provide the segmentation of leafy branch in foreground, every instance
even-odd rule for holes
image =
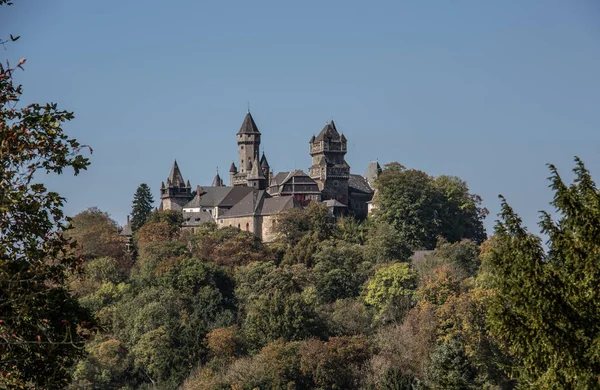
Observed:
[[[70,253],[70,243],[62,235],[68,221],[62,210],[64,199],[58,193],[50,191],[42,184],[33,182],[42,174],[61,174],[65,168],[72,168],[76,175],[89,165],[89,160],[79,153],[83,146],[63,133],[62,125],[73,118],[73,113],[59,109],[56,103],[34,104],[18,108],[23,86],[15,84],[14,75],[17,69],[22,69],[26,59],[21,59],[13,68],[8,61],[0,66],[0,385],[10,387],[55,389],[64,387],[68,383],[69,371],[76,358],[82,354],[86,331],[90,326],[89,313],[81,308],[65,286],[67,276],[77,270],[80,260]]]

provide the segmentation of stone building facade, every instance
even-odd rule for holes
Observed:
[[[214,222],[221,226],[234,226],[253,233],[267,242],[273,240],[278,216],[289,209],[304,207],[310,202],[323,202],[335,217],[350,215],[360,219],[366,218],[374,192],[373,182],[381,171],[378,163],[371,163],[365,176],[351,173],[345,158],[348,143],[344,134],[339,132],[333,120],[327,123],[317,136],[313,135],[309,142],[309,151],[312,161],[307,173],[300,171],[273,173],[264,153],[260,154],[261,133],[249,110],[236,136],[238,156],[232,163],[229,172],[230,185],[226,186],[217,172],[211,187],[197,186],[193,193],[189,181],[185,182],[176,161],[166,182],[161,185],[161,209],[182,211],[184,218],[183,228],[194,230],[203,223]]]

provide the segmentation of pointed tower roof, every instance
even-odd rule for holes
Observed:
[[[175,160],[169,176],[167,182],[170,185],[179,186],[184,188],[185,184],[183,177],[179,168],[176,160]]]
[[[237,173],[237,167],[236,167],[234,162],[232,162],[229,172],[234,174]]]
[[[325,126],[313,141],[322,141],[326,138],[328,137],[330,138],[337,139],[341,136],[340,135],[335,128],[335,125],[332,125],[331,122],[327,122]]]
[[[238,133],[236,134],[256,134],[260,135],[261,134],[252,116],[248,110],[241,127]]]
[[[265,155],[263,151],[260,161],[260,164],[261,168],[269,168],[269,165]]]
[[[265,179],[262,169],[259,169],[259,165],[256,159],[254,159],[254,163],[252,164],[252,168],[248,177],[248,180],[252,180],[252,179],[256,180],[261,179]]]
[[[218,172],[218,170],[213,180],[212,185],[214,187],[218,187],[223,186],[223,181],[220,176]]]
[[[314,143],[315,139],[315,135],[313,134],[309,142],[310,143]]]

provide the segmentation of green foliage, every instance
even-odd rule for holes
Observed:
[[[365,247],[365,258],[375,263],[385,263],[395,261],[408,261],[413,252],[408,243],[394,227],[389,223],[378,220],[370,225],[367,237],[367,241]]]
[[[281,338],[288,341],[302,340],[309,337],[323,335],[324,330],[319,318],[311,305],[305,301],[304,297],[297,293],[286,295],[277,290],[271,294],[259,296],[257,300],[251,303],[248,308],[248,313],[244,325],[244,332],[253,345],[261,346]]]
[[[332,235],[335,227],[333,219],[326,206],[316,202],[311,202],[306,209],[292,209],[280,215],[278,220],[277,229],[279,240],[289,245],[297,245],[305,235],[313,235],[319,241],[329,239]]]
[[[379,319],[385,321],[392,321],[400,319],[412,305],[412,296],[416,287],[416,274],[412,268],[406,263],[393,263],[377,270],[372,278],[367,283],[365,289],[365,302],[377,311]]]
[[[438,237],[443,237],[452,242],[467,238],[479,243],[485,239],[485,233],[482,222],[487,214],[487,210],[481,208],[481,198],[477,195],[471,194],[465,182],[455,177],[442,176],[435,178],[419,170],[408,169],[397,163],[387,164],[376,182],[378,192],[375,198],[376,209],[375,214],[376,219],[383,223],[390,224],[396,229],[403,241],[414,250],[423,249],[433,249]]]
[[[503,345],[507,347],[514,360],[513,373],[524,388],[599,388],[600,356],[600,291],[598,287],[600,276],[600,194],[583,163],[576,158],[575,181],[571,186],[565,185],[554,167],[550,166],[551,173],[550,182],[555,195],[552,204],[557,210],[558,220],[554,222],[548,213],[542,213],[541,226],[544,233],[548,235],[548,253],[543,250],[541,239],[528,233],[522,225],[522,221],[504,200],[502,204],[501,221],[496,225],[495,245],[486,251],[484,259],[488,273],[487,285],[495,292],[489,303],[489,324],[492,335]]]
[[[133,204],[132,209],[132,214],[131,227],[133,232],[136,232],[147,220],[149,216],[152,211],[152,205],[154,201],[151,191],[148,185],[142,182],[138,187],[134,196]]]
[[[481,383],[476,382],[476,370],[472,365],[465,352],[464,346],[458,340],[451,340],[450,342],[439,345],[433,352],[431,356],[431,362],[428,371],[428,379],[433,389],[464,390],[481,388]]]
[[[320,302],[325,303],[332,302],[339,299],[351,298],[359,295],[361,286],[366,280],[369,275],[370,269],[370,264],[364,262],[363,257],[362,248],[355,244],[348,244],[344,242],[327,242],[320,251],[314,257],[315,264],[314,269],[314,274],[316,279],[315,284]]]
[[[66,285],[66,279],[75,271],[79,264],[77,257],[69,252],[68,240],[62,236],[68,222],[62,210],[65,199],[35,181],[45,174],[61,174],[66,169],[72,169],[75,175],[88,167],[89,161],[79,152],[83,146],[63,133],[63,124],[74,118],[73,113],[59,109],[56,103],[42,105],[35,103],[23,107],[20,103],[22,87],[14,83],[16,69],[23,69],[24,57],[14,66],[0,64],[0,304],[0,387],[52,389],[64,388],[69,381],[71,367],[82,353],[90,316],[71,295]]]

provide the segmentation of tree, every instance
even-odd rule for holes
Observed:
[[[435,178],[422,171],[411,169],[407,169],[398,163],[392,163],[387,165],[376,181],[377,193],[374,200],[376,207],[374,216],[376,221],[391,225],[396,229],[403,241],[407,243],[413,250],[434,248],[438,237],[443,237],[451,242],[459,241],[464,238],[471,239],[478,243],[485,239],[485,231],[483,227],[483,221],[488,211],[481,207],[481,197],[475,194],[471,194],[465,182],[457,177],[442,176]]]
[[[119,234],[117,223],[111,219],[109,214],[95,207],[91,207],[74,216],[70,221],[69,229],[65,233],[65,237],[69,238],[75,241],[77,245],[75,250],[76,254],[87,260],[106,256],[120,259],[124,254],[126,249],[125,244]]]
[[[152,211],[152,205],[154,201],[151,191],[148,185],[142,182],[138,187],[134,196],[133,204],[132,209],[132,214],[131,227],[133,232],[135,232],[147,221],[148,217]]]
[[[7,61],[6,66],[0,64],[0,299],[0,387],[11,387],[55,389],[64,387],[69,382],[70,370],[77,357],[83,353],[83,344],[90,319],[89,313],[80,307],[66,287],[66,278],[78,268],[79,259],[68,250],[69,242],[63,235],[67,222],[62,210],[65,199],[55,192],[48,191],[44,185],[34,181],[44,174],[61,174],[67,168],[73,169],[75,175],[86,169],[90,161],[79,152],[83,146],[63,132],[62,124],[74,118],[73,113],[59,109],[56,103],[42,105],[34,103],[23,107],[19,105],[23,87],[15,84],[14,77],[17,68],[23,69],[24,57],[13,68]]]
[[[556,221],[546,212],[542,213],[540,225],[548,238],[548,252],[544,251],[541,239],[527,232],[518,216],[502,197],[501,219],[496,226],[493,248],[486,248],[484,261],[488,285],[493,293],[489,300],[488,320],[491,333],[511,354],[515,363],[512,372],[523,388],[598,388],[600,384],[600,266],[600,194],[583,162],[576,157],[575,180],[569,187],[564,183],[553,165],[549,165],[551,173],[550,182],[555,196],[551,203],[556,209],[558,217]]]
[[[386,321],[393,321],[401,318],[410,308],[412,301],[412,296],[416,287],[416,274],[412,268],[406,263],[395,263],[378,269],[373,277],[367,282],[365,292],[365,302],[373,307],[377,310],[379,319]]]

